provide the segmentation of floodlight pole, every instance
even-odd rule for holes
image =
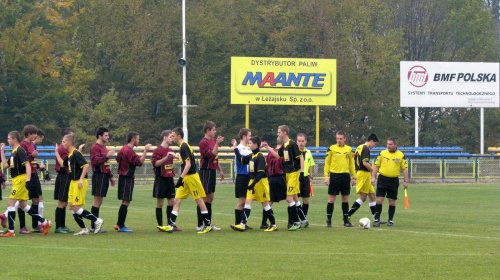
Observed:
[[[418,107],[415,107],[415,118],[414,116],[415,122],[415,147],[419,147],[419,112]]]
[[[480,153],[481,155],[484,154],[484,109],[482,106],[480,109]]]
[[[187,143],[188,141],[188,137],[187,116],[187,103],[186,82],[187,66],[186,64],[183,68],[182,66],[183,72],[183,85],[182,106],[183,127],[184,135],[184,139]],[[185,61],[186,59],[186,40],[185,19],[185,0],[182,0],[182,41],[183,53],[182,57]]]

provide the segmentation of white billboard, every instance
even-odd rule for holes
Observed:
[[[400,107],[499,107],[500,102],[499,85],[499,63],[454,62],[434,62],[400,61]]]

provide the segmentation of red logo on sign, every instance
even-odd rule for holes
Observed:
[[[414,66],[409,70],[408,75],[408,80],[412,86],[417,87],[421,87],[425,85],[427,83],[428,79],[428,75],[427,71],[424,67],[420,66]]]

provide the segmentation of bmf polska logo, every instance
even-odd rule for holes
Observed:
[[[407,75],[409,83],[415,87],[423,87],[428,81],[429,76],[426,69],[423,67],[418,65],[413,67],[408,71],[408,75]]]

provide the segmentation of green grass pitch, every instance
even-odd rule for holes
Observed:
[[[196,217],[195,204],[191,198],[183,202],[177,224],[183,231],[170,234],[156,232],[155,208],[156,201],[152,196],[152,185],[136,185],[126,224],[134,233],[118,233],[113,230],[120,202],[116,198],[116,188],[111,188],[101,208],[101,216],[108,233],[85,236],[55,234],[53,227],[47,236],[32,234],[0,239],[0,249],[2,253],[0,274],[2,279],[133,279],[373,279],[500,279],[500,189],[498,184],[411,184],[409,190],[410,208],[405,210],[402,187],[395,215],[395,228],[382,227],[365,230],[358,228],[342,228],[340,196],[336,202],[332,228],[325,228],[326,215],[327,187],[317,182],[309,211],[310,228],[295,232],[286,231],[286,202],[273,205],[279,228],[278,232],[264,232],[258,229],[261,220],[262,206],[254,202],[249,223],[255,230],[243,232],[232,231],[229,226],[234,220],[234,186],[229,184],[218,185],[213,208],[213,224],[222,228],[221,232],[213,232],[203,235],[195,233]],[[56,202],[51,199],[53,188],[48,186],[44,188],[45,216],[53,221]],[[371,217],[368,205],[364,204],[352,218],[353,225],[362,217]],[[76,231],[76,223],[68,211],[66,224]],[[88,192],[86,209],[90,210],[93,197]],[[382,218],[387,219],[388,205],[386,200]],[[7,189],[0,207],[5,210]],[[351,193],[349,205],[358,196]],[[32,221],[27,216],[27,225]]]

